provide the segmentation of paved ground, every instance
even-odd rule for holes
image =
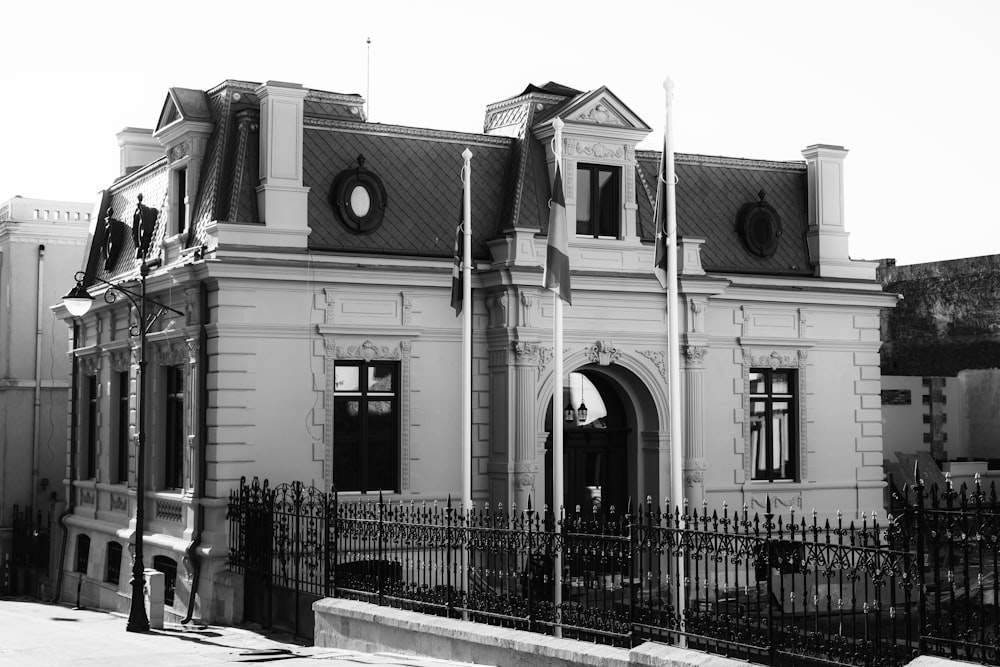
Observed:
[[[464,663],[386,653],[365,654],[351,651],[303,646],[284,634],[265,634],[251,629],[214,626],[169,624],[162,630],[145,633],[130,633],[125,630],[126,619],[121,615],[92,610],[78,610],[69,606],[48,604],[33,600],[0,598],[0,667],[47,667],[60,665],[114,667],[121,665],[141,667],[201,667],[227,665],[234,663],[280,663],[281,667],[357,667],[363,665],[414,667],[471,667]]]

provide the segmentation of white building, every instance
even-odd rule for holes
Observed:
[[[89,246],[86,285],[99,295],[103,284],[138,276],[137,243],[162,262],[148,276],[150,297],[185,313],[183,318],[163,314],[149,323],[146,528],[147,562],[177,573],[172,611],[218,621],[240,616],[239,579],[227,572],[226,497],[244,476],[306,483],[351,494],[383,492],[389,499],[442,499],[460,494],[461,328],[449,304],[454,232],[460,217],[462,151],[472,150],[473,245],[473,495],[506,505],[551,501],[550,436],[554,423],[565,430],[566,506],[600,501],[604,507],[680,495],[670,487],[670,447],[682,447],[688,499],[759,509],[768,495],[778,507],[854,514],[881,508],[883,489],[878,314],[896,300],[882,292],[873,264],[849,259],[843,191],[845,149],[811,145],[792,163],[678,154],[679,301],[669,304],[652,271],[657,152],[635,149],[651,129],[606,87],[584,93],[554,84],[532,86],[487,108],[483,135],[367,123],[361,98],[276,82],[226,81],[211,90],[170,89],[153,135],[165,156],[112,182],[99,205],[110,214]],[[59,312],[80,333],[73,351],[78,367],[68,563],[83,563],[85,604],[128,608],[128,568],[120,562],[134,525],[136,370],[129,304],[98,301],[81,320]],[[590,398],[586,423],[549,414],[553,390],[552,295],[541,287],[553,161],[550,143],[555,117],[563,119],[563,163],[574,303],[565,309],[565,366],[570,406],[578,407],[575,386],[599,393],[605,415]],[[684,405],[668,404],[666,314],[673,306],[681,311]],[[667,434],[670,409],[684,410],[685,440],[671,444]],[[83,415],[94,404],[97,428]]]

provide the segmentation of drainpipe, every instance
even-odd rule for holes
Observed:
[[[52,603],[58,602],[61,591],[68,541],[68,531],[65,520],[74,510],[75,493],[72,486],[76,473],[75,467],[77,439],[78,407],[77,397],[78,385],[78,358],[76,352],[78,346],[79,324],[74,322],[72,332],[72,353],[70,391],[70,428],[69,447],[68,488],[66,509],[59,516],[57,520],[62,530],[59,563],[56,582],[53,593]]]
[[[43,316],[43,279],[45,246],[40,244],[38,248],[38,267],[36,313],[35,357],[33,415],[33,427],[31,468],[30,506],[35,509],[37,500],[39,484],[39,475],[38,452],[40,445],[41,384]]]
[[[206,474],[208,429],[207,424],[207,324],[208,314],[206,285],[203,279],[199,284],[199,331],[198,364],[199,371],[198,382],[198,461],[194,492],[195,508],[193,539],[185,551],[192,565],[192,582],[188,605],[187,613],[181,623],[186,624],[192,620],[201,573],[202,558],[196,553],[201,541],[204,525],[204,495]]]

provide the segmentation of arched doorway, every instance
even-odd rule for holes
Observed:
[[[565,413],[555,422],[563,427],[564,463],[563,467],[565,506],[567,515],[576,512],[578,507],[585,515],[596,509],[603,513],[613,509],[618,514],[625,512],[635,487],[635,454],[634,439],[635,413],[619,383],[608,375],[596,369],[586,367],[569,374],[569,386],[564,389]],[[550,428],[545,451],[546,480],[551,480],[553,473],[552,450],[552,407],[550,402],[546,421]],[[546,505],[557,510],[552,497],[551,484],[546,484]]]

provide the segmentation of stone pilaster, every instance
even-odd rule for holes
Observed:
[[[691,503],[700,503],[704,498],[704,472],[706,468],[704,441],[704,358],[708,350],[705,346],[686,345],[683,350],[684,356],[684,443],[683,474],[685,486],[685,495]]]

